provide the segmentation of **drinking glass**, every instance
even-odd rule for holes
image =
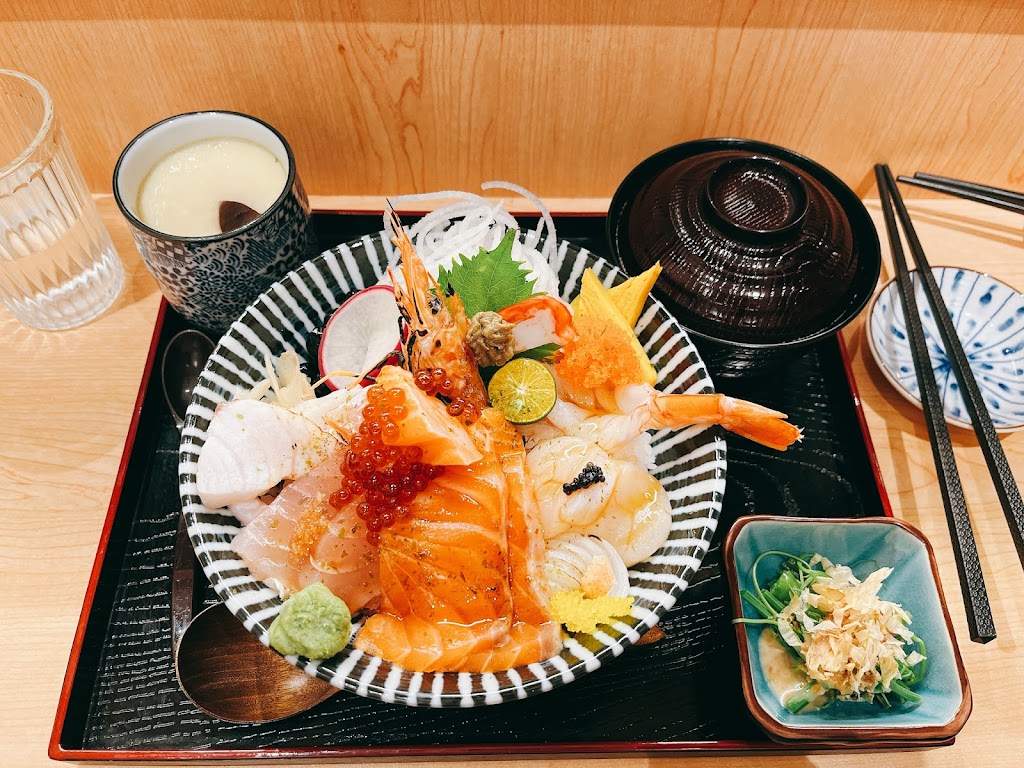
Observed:
[[[36,328],[52,330],[76,327],[100,315],[115,301],[124,283],[124,270],[54,112],[51,98],[41,84],[23,73],[0,69],[0,300],[18,321]]]

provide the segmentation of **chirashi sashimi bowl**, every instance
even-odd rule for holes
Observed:
[[[196,465],[196,490],[204,508],[233,515],[242,526],[229,545],[254,578],[278,591],[287,606],[313,584],[325,586],[345,616],[336,624],[337,642],[303,644],[301,625],[270,633],[271,644],[286,654],[320,657],[351,647],[410,672],[498,672],[544,661],[558,655],[570,633],[592,633],[632,609],[629,569],[663,547],[672,527],[672,503],[656,476],[650,431],[716,424],[782,451],[801,434],[777,412],[718,394],[664,394],[655,387],[658,375],[633,332],[658,269],[607,289],[590,268],[581,273],[582,288],[571,303],[559,298],[553,223],[545,211],[535,231],[524,233],[499,204],[468,194],[428,215],[406,232],[396,221],[384,219],[402,259],[381,278],[401,317],[382,356],[354,353],[350,370],[321,370],[334,389],[325,395],[292,351],[264,360],[264,379],[252,388],[239,387],[213,412]],[[342,320],[329,333],[346,333]]]

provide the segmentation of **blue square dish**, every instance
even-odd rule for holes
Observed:
[[[972,703],[971,693],[946,607],[931,546],[919,531],[895,518],[823,519],[753,516],[740,518],[732,527],[725,543],[725,558],[735,616],[756,617],[753,608],[741,601],[741,589],[754,590],[750,569],[758,554],[773,549],[796,554],[820,553],[836,564],[848,565],[861,580],[877,568],[888,566],[894,569],[881,588],[880,597],[901,604],[912,616],[911,628],[926,643],[928,660],[924,679],[914,688],[923,698],[918,705],[901,704],[886,710],[870,702],[835,702],[825,708],[791,714],[771,690],[762,669],[758,641],[764,625],[735,624],[745,700],[755,718],[771,737],[781,741],[810,740],[858,742],[870,741],[945,740],[957,735],[970,715]],[[769,555],[759,564],[758,575],[762,585],[775,574],[783,558]]]

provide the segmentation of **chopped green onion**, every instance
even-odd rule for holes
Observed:
[[[891,692],[904,700],[913,703],[921,702],[921,696],[907,687],[901,682],[898,680],[893,680],[890,684]]]
[[[810,681],[786,698],[785,705],[786,709],[796,715],[821,695],[820,687],[814,681]]]

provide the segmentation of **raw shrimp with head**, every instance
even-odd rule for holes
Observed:
[[[425,268],[401,224],[391,210],[392,221],[396,234],[393,241],[401,254],[401,269],[404,283],[400,284],[389,270],[399,308],[409,329],[409,335],[405,345],[409,369],[417,378],[417,384],[430,392],[430,387],[424,386],[431,371],[441,370],[445,375],[437,377],[437,391],[477,413],[488,406],[487,394],[473,354],[466,341],[468,319],[458,294],[446,296]]]

